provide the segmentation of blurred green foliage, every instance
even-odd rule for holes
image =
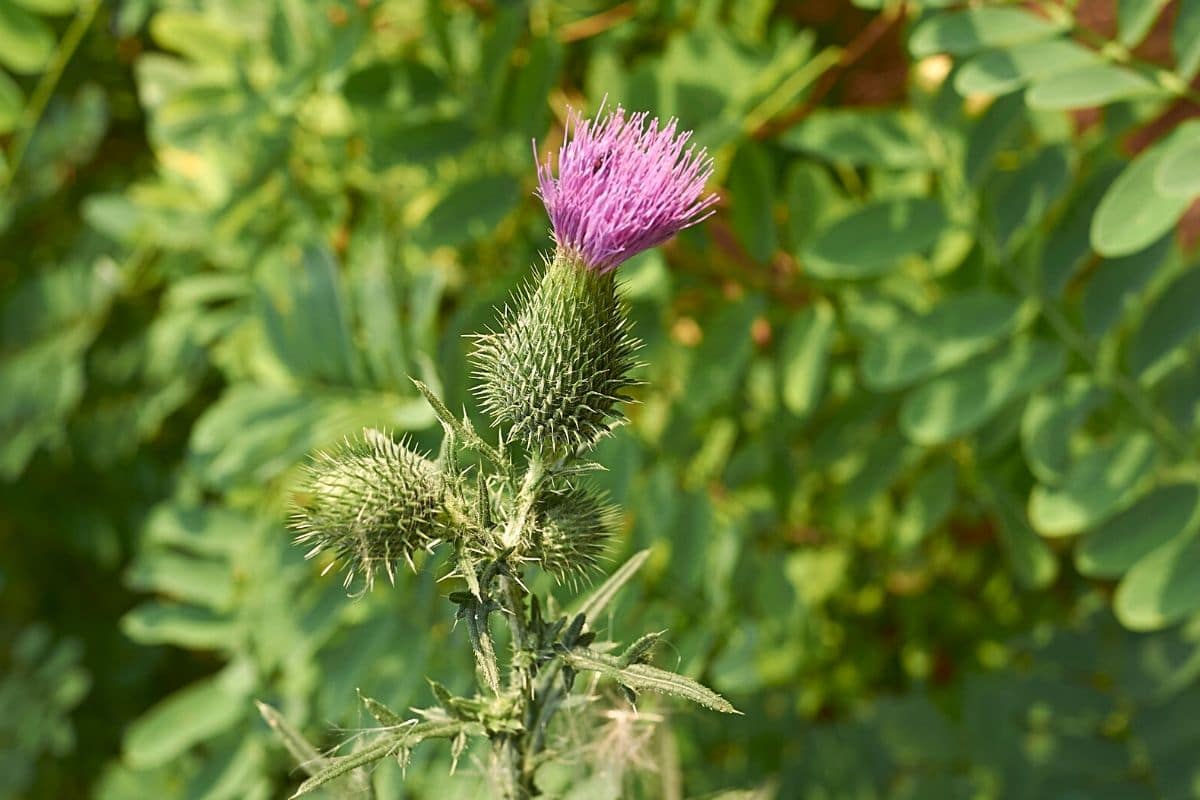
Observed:
[[[406,377],[413,374],[467,409],[464,334],[481,329],[547,246],[547,221],[535,196],[530,141],[555,147],[568,101],[594,110],[602,99],[679,118],[716,157],[723,203],[710,223],[627,265],[623,274],[647,365],[632,424],[602,446],[603,484],[629,513],[617,559],[646,546],[653,556],[622,604],[623,626],[667,630],[682,672],[706,681],[747,713],[733,723],[660,702],[658,727],[620,715],[584,721],[578,760],[545,779],[571,797],[692,797],[734,788],[777,797],[1197,797],[1200,742],[1200,268],[1195,247],[1200,155],[1200,2],[1143,0],[950,8],[947,3],[595,2],[95,0],[0,0],[0,795],[17,797],[259,798],[280,797],[301,778],[252,703],[264,699],[326,747],[355,736],[355,688],[398,709],[427,701],[423,674],[470,676],[471,662],[431,570],[353,604],[291,545],[282,523],[288,487],[304,454],[369,424],[409,432],[427,447],[438,441],[433,417]],[[394,764],[372,773],[379,798],[464,796],[479,784],[468,760],[454,777],[434,750],[418,752],[403,787]]]

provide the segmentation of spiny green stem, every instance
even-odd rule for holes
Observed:
[[[525,529],[529,522],[529,518],[537,498],[537,490],[545,473],[543,463],[539,454],[533,453],[530,458],[524,478],[516,499],[516,511],[507,523],[503,537],[503,546],[514,549],[520,541]]]

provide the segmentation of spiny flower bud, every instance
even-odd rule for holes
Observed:
[[[559,581],[576,582],[598,567],[600,561],[618,527],[620,518],[617,509],[606,502],[602,494],[590,488],[578,486],[566,486],[543,493],[534,507],[535,523],[530,529],[525,549],[527,554],[538,562],[544,570]]]
[[[307,467],[308,481],[298,498],[292,525],[298,532],[296,543],[312,546],[306,555],[309,559],[326,550],[336,555],[329,569],[341,563],[347,568],[345,583],[348,589],[356,574],[363,575],[366,590],[372,587],[375,574],[381,568],[394,583],[396,564],[401,560],[413,567],[412,556],[419,550],[435,547],[444,531],[441,519],[443,484],[434,464],[379,430],[365,429],[362,436],[329,451],[318,452]]]
[[[712,173],[713,162],[704,149],[686,148],[691,132],[676,133],[676,119],[670,119],[661,129],[657,118],[648,122],[645,112],[627,117],[621,106],[604,116],[603,106],[594,120],[585,120],[573,109],[569,109],[567,132],[558,157],[558,176],[554,175],[549,158],[538,165],[539,192],[553,224],[554,237],[559,249],[577,256],[587,267],[605,273],[639,252],[661,244],[682,229],[707,218],[718,198],[713,194],[704,195],[704,185]]]
[[[480,336],[474,358],[476,363],[477,393],[482,405],[497,425],[508,425],[507,439],[523,443],[531,451],[567,453],[593,444],[609,430],[613,420],[621,416],[614,406],[627,398],[622,392],[633,383],[631,375],[638,342],[628,333],[629,321],[618,297],[613,274],[597,272],[561,253],[547,267],[536,287],[519,299],[517,311],[505,311],[499,331]]]

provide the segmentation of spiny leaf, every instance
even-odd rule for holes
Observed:
[[[481,453],[497,465],[503,465],[504,459],[500,452],[481,438],[465,417],[461,420],[454,415],[428,386],[420,380],[410,377],[410,379],[426,399],[437,416],[447,431],[452,433],[468,447]]]
[[[332,760],[321,754],[277,709],[261,701],[255,701],[260,714],[281,740],[289,752],[307,774],[314,775],[329,766]],[[351,782],[344,793],[348,797],[362,797],[369,789],[368,777],[359,771],[351,775]]]
[[[666,631],[659,631],[645,634],[629,646],[620,657],[620,661],[626,665],[642,662],[649,659],[652,651]]]
[[[384,704],[370,697],[363,695],[360,691],[356,689],[359,699],[374,719],[382,725],[388,727],[393,727],[405,724],[407,720],[392,710]]]
[[[734,714],[741,714],[719,694],[697,682],[684,676],[641,663],[622,666],[620,660],[591,651],[575,650],[565,656],[567,663],[575,669],[596,672],[617,682],[628,689],[638,691],[651,691],[681,697],[718,712]]]
[[[325,766],[301,784],[291,798],[299,798],[350,772],[413,746],[428,738],[452,738],[467,730],[469,726],[459,721],[445,722],[425,722],[415,724],[403,732],[390,735],[353,754],[328,760]]]
[[[473,599],[468,604],[465,616],[470,641],[479,667],[489,686],[494,692],[499,693],[500,687],[500,678],[493,644],[487,624],[487,608]]]

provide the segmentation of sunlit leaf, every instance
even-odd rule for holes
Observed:
[[[1121,576],[1142,558],[1171,540],[1185,536],[1200,523],[1200,487],[1192,483],[1181,483],[1162,487],[1146,494],[1132,505],[1086,535],[1075,554],[1075,562],[1081,573],[1093,577],[1112,578]]]
[[[1174,143],[1188,138],[1200,129],[1200,123],[1190,122],[1179,126],[1170,138],[1144,151],[1127,166],[1108,189],[1093,219],[1091,230],[1091,241],[1096,250],[1103,255],[1112,257],[1131,254],[1151,244],[1172,228],[1190,204],[1189,197],[1162,194],[1157,188],[1156,175],[1163,158],[1174,147]]]
[[[798,417],[803,418],[812,413],[817,407],[824,384],[835,319],[833,310],[827,303],[819,302],[798,314],[788,322],[784,332],[780,350],[783,402],[786,408]]]
[[[909,50],[916,58],[942,52],[963,56],[987,48],[1011,46],[1053,37],[1065,29],[1066,23],[1059,21],[1052,21],[1019,7],[991,7],[968,8],[961,11],[932,15],[913,30],[909,40]]]
[[[1157,445],[1148,434],[1136,433],[1121,436],[1081,457],[1072,465],[1059,486],[1054,488],[1040,485],[1034,488],[1029,498],[1029,518],[1035,529],[1044,536],[1058,537],[1079,533],[1107,519],[1129,500],[1141,482],[1148,474],[1159,454]]]
[[[1002,95],[1061,73],[1099,62],[1101,56],[1069,39],[1052,39],[984,52],[967,61],[955,74],[955,89],[962,95],[979,94]]]
[[[1018,341],[1000,352],[986,356],[919,387],[907,396],[901,408],[900,427],[913,442],[926,445],[938,444],[970,432],[981,426],[1011,400],[1028,393],[1054,378],[1062,371],[1065,353],[1057,344],[1040,339]]]
[[[830,279],[858,279],[878,276],[898,267],[905,258],[928,250],[947,229],[947,219],[941,204],[932,199],[915,197],[879,200],[831,222],[818,231],[803,255],[807,269],[818,277]]]

